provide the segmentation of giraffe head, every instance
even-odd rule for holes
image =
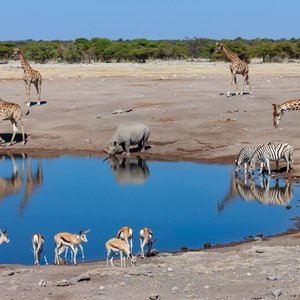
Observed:
[[[14,48],[12,55],[12,57],[18,57],[19,59],[19,55],[22,53],[20,49],[18,48]]]
[[[224,45],[222,43],[218,42],[216,42],[217,49],[219,50],[223,50],[224,49]]]
[[[273,120],[274,126],[276,129],[279,125],[280,121],[283,116],[285,112],[285,109],[281,107],[281,105],[272,104],[273,106]]]

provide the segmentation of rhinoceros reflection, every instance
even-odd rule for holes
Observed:
[[[120,162],[117,158],[113,156],[108,158],[109,164],[112,171],[114,177],[115,177],[119,184],[125,185],[128,184],[141,184],[146,181],[150,174],[149,169],[147,165],[145,160],[139,157],[138,156],[137,161],[133,159],[129,159],[124,157]]]
[[[20,193],[22,191],[22,187],[25,186],[24,195],[23,193],[22,201],[20,205],[20,214],[23,214],[25,208],[29,199],[32,194],[43,182],[42,167],[42,163],[40,158],[38,161],[38,165],[37,169],[35,173],[33,173],[32,168],[31,158],[28,158],[27,170],[26,177],[26,181],[24,180],[24,176],[26,156],[25,154],[17,155],[9,154],[1,158],[9,157],[13,165],[12,175],[7,178],[0,175],[0,201],[6,198],[11,195]],[[22,166],[20,172],[16,161],[17,156],[22,158]]]
[[[277,178],[274,187],[270,187],[271,177],[266,178],[259,175],[259,184],[257,184],[254,177],[249,175],[246,175],[242,178],[233,174],[231,178],[230,190],[229,191],[221,202],[218,203],[218,212],[222,212],[225,206],[237,196],[247,201],[258,200],[261,204],[268,205],[274,204],[287,206],[293,197],[293,191],[291,183],[285,182],[285,186],[280,186]]]

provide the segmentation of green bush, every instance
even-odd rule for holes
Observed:
[[[6,41],[0,42],[0,59],[10,59],[14,47],[19,47],[28,59],[42,63],[52,60],[63,62],[75,63],[82,62],[114,61],[118,62],[125,61],[133,61],[143,63],[150,59],[161,59],[165,60],[180,59],[192,59],[227,60],[222,52],[216,50],[216,40],[201,38],[195,38],[180,40],[162,40],[154,41],[145,39],[125,40],[112,40],[105,38],[94,38],[90,39],[82,38],[78,38],[72,41],[35,41],[31,40],[21,41]],[[249,40],[239,38],[232,40],[221,40],[227,48],[235,53],[242,59],[248,61],[254,58],[261,58],[264,62],[277,61],[282,61],[290,59],[300,59],[300,39],[295,39],[285,40],[257,39]]]

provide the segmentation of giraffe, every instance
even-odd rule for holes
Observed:
[[[273,106],[273,118],[274,126],[276,129],[279,125],[281,119],[287,111],[294,110],[300,110],[300,99],[295,99],[297,100],[289,100],[283,103],[278,105],[274,104],[272,104]]]
[[[218,49],[224,53],[227,58],[231,61],[230,68],[231,73],[232,75],[230,87],[227,93],[227,98],[228,96],[229,98],[233,83],[235,83],[236,89],[236,95],[239,95],[237,82],[236,77],[236,75],[239,74],[243,75],[244,78],[243,87],[241,91],[241,95],[243,95],[243,91],[246,84],[250,91],[250,94],[252,94],[252,90],[250,85],[248,71],[249,73],[249,68],[247,63],[246,62],[241,60],[238,56],[227,49],[226,49],[222,43],[218,42],[217,41],[216,45]]]
[[[18,104],[5,101],[1,99],[0,100],[0,122],[3,120],[10,120],[12,124],[13,128],[13,134],[10,142],[9,145],[12,145],[13,142],[16,134],[18,130],[18,125],[20,125],[22,133],[23,143],[24,144],[26,143],[24,131],[24,127],[22,121],[22,114],[20,106]],[[4,143],[5,142],[0,136],[0,143]],[[26,116],[29,112],[29,110],[26,114]]]
[[[22,68],[23,68],[24,74],[23,79],[25,84],[27,97],[28,101],[27,102],[27,106],[30,106],[31,102],[30,103],[31,85],[33,83],[36,88],[38,96],[38,100],[37,104],[40,105],[41,101],[41,91],[42,77],[39,71],[32,69],[32,68],[26,60],[22,52],[22,51],[17,48],[15,48],[13,52],[13,56],[17,57],[20,59]]]

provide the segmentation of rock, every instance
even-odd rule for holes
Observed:
[[[169,267],[167,270],[169,272],[173,272],[173,269]]]
[[[99,289],[103,291],[104,289],[105,291],[105,287],[104,286],[100,286]]]
[[[204,242],[204,249],[211,248],[212,247],[210,242],[206,242],[205,244]]]
[[[165,257],[172,256],[174,255],[171,253],[165,252],[161,252],[163,253],[159,253],[160,258],[161,257]]]
[[[45,287],[46,285],[46,281],[44,280],[40,280],[38,284],[39,284],[39,286]]]
[[[130,275],[137,276],[144,276],[153,277],[152,271],[150,270],[145,270],[147,271],[143,270],[133,269],[127,272],[129,273],[126,274]]]
[[[275,297],[279,297],[282,293],[283,292],[279,289],[275,289],[277,290],[272,290],[271,294]]]
[[[251,277],[252,274],[249,272],[248,272],[245,274],[249,277]]]
[[[86,273],[83,273],[81,274],[77,277],[76,278],[77,282],[88,281],[92,280],[91,279],[90,275]]]
[[[271,281],[275,281],[279,279],[281,279],[281,277],[276,275],[267,275],[267,280]]]
[[[9,276],[11,276],[15,274],[15,271],[11,270],[7,271],[6,271],[2,273],[2,277]]]
[[[132,109],[118,109],[116,110],[115,110],[111,113],[114,114],[121,114],[133,111]]]
[[[70,284],[70,282],[64,279],[60,281],[55,285],[60,286],[69,286]]]
[[[211,286],[208,285],[204,286],[204,289],[209,289],[210,287]]]
[[[177,293],[179,290],[180,289],[176,286],[172,288],[171,291],[173,294]]]
[[[160,299],[160,298],[159,294],[151,294],[149,297],[150,300],[156,300]]]

